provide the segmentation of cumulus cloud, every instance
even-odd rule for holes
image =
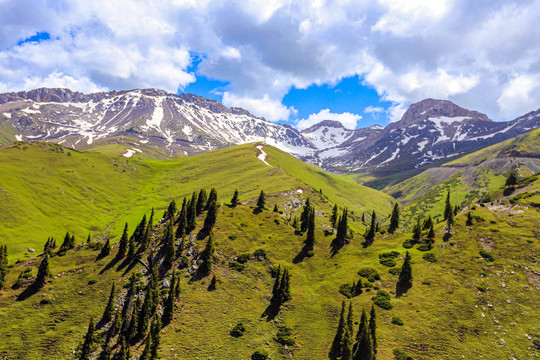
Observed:
[[[362,119],[360,115],[347,112],[341,113],[333,113],[328,109],[324,109],[319,112],[314,114],[310,114],[308,118],[299,120],[296,124],[296,126],[300,131],[307,128],[324,120],[332,120],[340,122],[345,128],[351,129],[355,129],[357,125],[358,121]]]
[[[464,106],[485,112],[495,119],[517,116],[540,106],[535,100],[539,98],[540,46],[536,34],[540,33],[540,1],[509,0],[504,2],[489,0],[482,2],[412,0],[405,2],[399,0],[316,2],[278,0],[258,1],[163,0],[158,4],[150,0],[36,2],[28,0],[2,0],[0,4],[0,90],[19,90],[37,86],[68,86],[80,91],[153,87],[175,92],[195,81],[197,75],[229,83],[223,90],[223,102],[231,106],[244,106],[257,115],[273,120],[290,120],[294,118],[294,109],[283,105],[282,100],[292,87],[303,89],[311,85],[335,84],[345,77],[358,75],[385,100],[396,104],[387,112],[389,121],[407,104],[429,97],[453,100]],[[38,32],[50,33],[50,39],[35,43],[18,43]],[[203,56],[196,73],[192,73],[191,64],[194,54]]]
[[[371,105],[367,107],[364,110],[365,113],[381,113],[385,111],[384,108],[380,107],[376,107]]]

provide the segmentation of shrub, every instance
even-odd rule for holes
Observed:
[[[395,268],[391,268],[387,271],[391,274],[394,275],[398,275],[400,271],[400,270],[401,269],[397,268],[393,267]]]
[[[246,262],[249,261],[250,257],[250,254],[248,253],[244,253],[237,256],[237,262],[238,262],[242,264],[248,263]]]
[[[88,281],[88,285],[92,285],[98,282],[96,281],[98,280],[92,279]]]
[[[493,232],[497,233],[501,231],[498,229],[491,228],[490,231]]]
[[[492,262],[495,260],[492,254],[491,254],[484,250],[480,250],[479,252],[482,257],[486,260]]]
[[[405,240],[402,245],[405,249],[409,249],[413,247],[411,246],[413,246],[409,240]]]
[[[339,291],[341,294],[348,298],[352,298],[353,296],[353,290],[351,285],[349,284],[344,284],[340,286]]]
[[[431,253],[425,253],[422,258],[427,261],[430,262],[437,262],[436,255],[430,252]]]
[[[241,323],[237,323],[230,332],[230,335],[234,337],[238,337],[242,336],[245,331],[246,330],[244,325]]]
[[[248,227],[248,225],[247,224],[242,222],[241,224],[240,222],[240,226],[243,227]]]
[[[443,241],[446,242],[452,237],[452,234],[448,232],[445,232],[443,236]]]
[[[429,285],[427,286],[431,285],[431,282],[429,281],[422,281],[423,286],[424,285]]]
[[[369,282],[373,282],[377,280],[380,280],[380,277],[378,273],[374,268],[368,267],[362,267],[358,272],[359,275],[366,278]]]
[[[20,286],[27,280],[32,277],[32,269],[31,267],[27,267],[23,269],[19,275],[14,285],[15,287],[19,287]]]
[[[414,360],[414,358],[405,352],[405,351],[400,348],[394,348],[393,350],[393,354],[395,358],[395,360]]]
[[[256,249],[253,254],[256,257],[261,257],[266,258],[266,251],[263,249]]]
[[[276,218],[275,220],[274,218],[274,222],[278,225],[280,224],[280,220]]]
[[[295,345],[295,339],[291,337],[292,333],[292,331],[288,326],[284,325],[278,327],[278,331],[276,335],[275,341],[282,345],[293,346]]]
[[[431,250],[431,248],[429,244],[424,243],[420,245],[417,248],[417,250],[422,251],[427,251]]]
[[[479,291],[481,292],[485,292],[487,291],[487,287],[484,285],[478,285],[476,286]]]
[[[404,323],[399,317],[394,316],[393,318],[392,316],[391,323],[394,324],[401,326],[405,324]]]
[[[399,257],[400,255],[400,253],[396,251],[390,251],[392,252],[387,252],[379,254],[379,259],[392,258],[394,259]]]
[[[385,259],[380,259],[379,262],[383,265],[389,267],[394,267],[396,265],[396,261],[392,258],[383,258]]]
[[[244,270],[246,266],[245,265],[240,263],[236,261],[230,261],[229,263],[229,267],[235,270],[240,272]]]
[[[231,240],[235,240],[237,237],[237,235],[232,234],[228,236],[228,239]]]
[[[393,305],[390,302],[390,297],[389,293],[383,290],[378,290],[376,296],[372,297],[374,304],[384,309],[388,310],[392,309]]]
[[[265,350],[258,349],[251,355],[251,359],[254,360],[264,360],[268,359],[268,352]]]

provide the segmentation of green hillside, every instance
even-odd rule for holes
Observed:
[[[79,244],[90,234],[101,237],[110,232],[114,243],[126,222],[134,227],[143,214],[153,207],[162,212],[172,199],[179,199],[201,189],[215,187],[220,195],[220,201],[227,201],[236,188],[244,198],[254,198],[261,189],[270,194],[288,191],[308,191],[309,186],[322,191],[327,200],[348,207],[357,214],[375,209],[383,216],[388,216],[393,200],[387,195],[349,181],[342,177],[329,174],[305,164],[288,154],[266,146],[269,156],[267,161],[275,166],[269,167],[257,158],[259,151],[252,143],[188,157],[162,161],[149,161],[70,150],[50,143],[16,143],[0,148],[0,201],[3,205],[3,210],[0,214],[0,224],[4,241],[10,245],[10,260],[17,260],[23,255],[29,258],[28,248],[40,249],[49,236],[61,237],[67,231],[74,233]]]

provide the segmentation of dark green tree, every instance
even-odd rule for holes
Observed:
[[[337,226],[339,218],[339,212],[337,204],[335,204],[333,208],[331,218],[330,218],[332,230],[333,231],[337,229]]]
[[[131,237],[131,241],[133,241],[137,243],[141,242],[144,236],[146,228],[147,220],[146,215],[143,215],[143,218],[134,231]]]
[[[49,264],[49,254],[45,253],[40,264],[38,269],[37,276],[34,283],[36,287],[41,287],[45,285],[47,279],[50,275]]]
[[[91,239],[91,234],[89,233],[87,237],[86,244],[87,242],[87,244],[91,242],[92,238]]]
[[[419,242],[421,240],[422,234],[422,230],[420,222],[420,216],[417,217],[417,222],[413,229],[413,239],[415,242]]]
[[[518,180],[518,178],[515,172],[513,171],[511,171],[505,183],[506,187],[513,187],[517,184]]]
[[[450,215],[451,213],[452,215],[453,209],[450,200],[450,190],[448,190],[447,197],[446,196],[444,215],[444,220],[447,220]]]
[[[110,254],[111,250],[111,246],[109,237],[107,237],[107,239],[105,243],[101,249],[99,256],[98,254],[98,259],[101,259],[108,256]]]
[[[337,330],[328,355],[330,360],[337,360],[341,359],[342,353],[342,347],[344,336],[346,330],[345,313],[345,301],[343,301],[340,316],[340,318]]]
[[[355,360],[374,360],[375,358],[373,350],[373,346],[371,336],[371,334],[368,323],[367,316],[365,309],[363,309],[356,338],[357,342],[355,348],[353,358]]]
[[[211,290],[215,290],[217,285],[217,280],[215,275],[214,274],[209,285],[208,289]]]
[[[167,325],[172,321],[174,314],[175,302],[175,298],[174,294],[175,284],[174,285],[175,279],[174,275],[173,273],[173,277],[171,280],[171,284],[169,288],[168,295],[164,305],[162,319],[163,325]]]
[[[428,232],[427,237],[432,243],[435,237],[434,228],[433,229],[433,224],[431,224],[431,225]]]
[[[411,257],[408,251],[407,250],[406,254],[401,270],[399,274],[399,279],[398,281],[399,283],[408,285],[412,284],[413,277],[412,274],[412,270],[410,262],[411,261]]]
[[[167,267],[171,266],[174,261],[175,261],[176,257],[175,241],[174,234],[173,223],[172,221],[168,223],[164,236],[163,241],[164,263],[164,265]]]
[[[209,232],[210,231],[211,231],[215,224],[217,219],[218,207],[217,203],[214,200],[210,205],[208,209],[207,215],[204,222],[204,230]]]
[[[67,232],[64,238],[64,240],[59,250],[60,253],[64,253],[68,250],[73,249],[75,246],[75,240],[74,235],[72,236]]]
[[[215,188],[212,188],[209,195],[205,205],[204,210],[208,210],[213,202],[218,203],[217,192]]]
[[[348,210],[349,209],[345,208],[339,220],[337,228],[336,237],[337,241],[341,244],[345,244],[347,240],[346,241],[348,234]]]
[[[182,238],[186,233],[187,220],[186,216],[187,214],[186,204],[187,204],[186,198],[184,198],[182,205],[182,206],[179,217],[177,221],[178,226],[175,234],[176,238]]]
[[[373,352],[376,354],[377,353],[377,349],[378,343],[377,345],[376,326],[376,314],[374,306],[374,304],[372,304],[369,321],[369,328],[371,336]]]
[[[305,242],[305,250],[308,251],[313,251],[315,242],[315,211],[311,211],[310,214],[308,226],[306,239]]]
[[[89,360],[91,356],[92,352],[92,347],[94,340],[94,331],[95,331],[93,318],[91,316],[87,331],[82,348],[81,353],[79,360]]]
[[[300,230],[303,234],[307,230],[309,223],[310,214],[313,209],[309,198],[307,198],[303,208],[303,210],[300,216]]]
[[[274,213],[278,213],[279,211],[277,204],[275,204],[273,210]]]
[[[7,245],[0,245],[0,290],[3,289],[3,288],[5,284],[5,280],[8,270],[7,249]],[[46,255],[49,252],[45,252]]]
[[[145,251],[148,247],[150,243],[150,239],[151,233],[153,227],[154,209],[155,208],[152,208],[150,217],[144,231],[144,233],[141,240],[141,244],[138,251],[141,253]]]
[[[136,299],[135,303],[132,308],[129,325],[128,324],[127,330],[124,334],[127,342],[133,341],[140,337],[139,332],[138,332],[140,327],[139,322],[139,318],[141,306],[141,301],[140,297]]]
[[[427,219],[424,221],[423,226],[423,230],[426,230],[433,226],[433,221],[431,215],[429,215]]]
[[[213,235],[211,232],[210,235],[207,241],[206,246],[202,254],[201,253],[201,258],[202,262],[199,269],[200,269],[201,273],[206,275],[209,274],[212,270],[214,257],[215,247],[213,239]]]
[[[196,206],[197,196],[195,192],[193,192],[191,200],[190,199],[187,215],[187,222],[186,233],[190,233],[196,226]]]
[[[148,334],[148,335],[145,342],[145,346],[143,351],[139,359],[140,360],[150,360],[150,355],[152,344],[152,338],[151,334]]]
[[[377,223],[375,210],[373,210],[371,218],[371,224],[368,232],[365,237],[367,241],[371,241],[370,242],[374,240],[376,232]]]
[[[164,214],[163,218],[168,219],[172,219],[174,220],[176,213],[177,209],[175,200],[173,199],[169,204],[168,208],[167,209]]]
[[[202,189],[201,189],[198,195],[196,207],[196,211],[197,215],[200,215],[202,212],[204,210],[207,199],[207,195],[206,190]]]
[[[399,204],[396,202],[393,209],[391,216],[390,223],[388,231],[391,235],[392,234],[398,229],[399,225]]]
[[[451,228],[454,222],[454,216],[452,211],[451,211],[446,219],[447,223],[447,232],[450,232],[451,230]]]
[[[128,224],[126,221],[122,236],[119,243],[118,257],[121,258],[125,256],[127,252],[129,244],[128,228]]]
[[[263,190],[261,190],[260,194],[257,201],[256,208],[256,209],[260,211],[264,210],[266,202],[265,199],[265,194]]]
[[[239,203],[239,194],[237,189],[236,189],[231,200],[231,207],[236,207]]]
[[[103,323],[107,323],[112,319],[115,309],[115,283],[113,282],[108,302],[105,309],[102,318]]]
[[[467,215],[466,226],[472,226],[473,224],[473,219],[470,211]]]
[[[155,316],[152,322],[150,333],[152,337],[152,344],[150,354],[150,359],[153,360],[158,359],[159,355],[158,350],[159,350],[160,342],[160,332],[162,327],[161,324],[160,317],[156,316]]]
[[[342,345],[341,353],[342,355],[340,360],[351,360],[353,353],[352,354],[353,346],[354,331],[353,326],[354,326],[353,315],[353,311],[352,302],[349,305],[349,310],[347,318],[347,322],[343,338]]]

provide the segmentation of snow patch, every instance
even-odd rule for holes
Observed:
[[[397,148],[388,159],[380,163],[379,166],[389,162],[395,159],[399,152],[400,152],[400,148]]]
[[[11,115],[13,114],[9,113],[5,112],[7,113],[3,113],[4,116],[11,119]]]
[[[127,158],[133,157],[131,156],[137,151],[130,149],[126,149],[126,154],[125,152],[122,156],[126,157]]]
[[[271,166],[266,160],[268,155],[263,151],[263,147],[262,145],[258,145],[257,148],[258,150],[259,148],[260,154],[256,157],[268,166],[272,167]]]
[[[18,141],[22,141],[23,139],[22,135],[18,134],[20,135],[15,135],[16,140]]]
[[[303,192],[303,190],[301,189],[297,189],[296,192],[302,194]]]
[[[429,142],[429,140],[425,140],[421,141],[417,143],[418,147],[418,151],[421,152],[422,152],[425,147]]]

